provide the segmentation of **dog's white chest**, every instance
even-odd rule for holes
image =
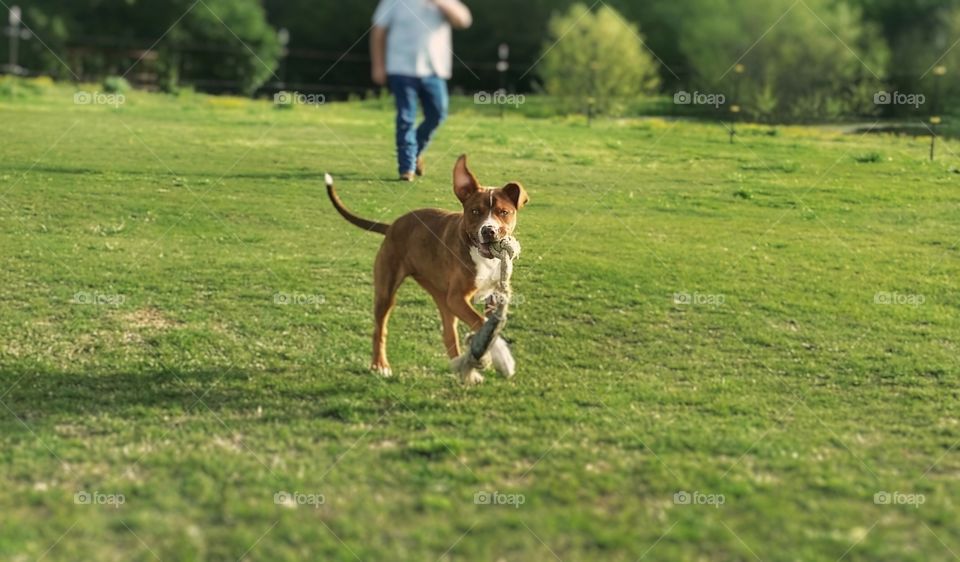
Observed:
[[[476,268],[476,276],[475,283],[477,290],[477,298],[484,298],[490,295],[498,285],[501,277],[501,260],[497,259],[487,259],[481,256],[476,248],[471,248],[470,253]]]

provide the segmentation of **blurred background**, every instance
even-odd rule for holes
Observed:
[[[609,0],[590,4],[564,0],[474,0],[467,3],[474,12],[474,26],[455,35],[456,60],[452,91],[469,95],[502,88],[508,92],[549,94],[551,103],[532,104],[526,111],[625,114],[678,112],[723,114],[731,111],[760,122],[798,122],[861,118],[865,116],[940,116],[960,94],[960,47],[960,0]],[[17,6],[3,2],[6,40],[0,46],[3,73],[48,76],[63,80],[97,82],[121,77],[134,87],[175,93],[184,87],[204,92],[264,96],[284,90],[323,94],[328,100],[378,96],[369,79],[368,32],[376,0],[341,2],[306,0],[21,0]],[[726,104],[670,102],[678,92],[721,94]],[[107,88],[127,85],[114,79]]]

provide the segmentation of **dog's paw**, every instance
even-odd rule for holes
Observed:
[[[484,382],[484,378],[479,371],[471,370],[461,376],[462,383],[466,386],[471,386],[480,384]]]
[[[502,337],[498,336],[490,345],[489,352],[494,369],[502,375],[508,378],[514,376],[516,369],[516,363],[514,359],[507,343]]]
[[[389,365],[383,364],[382,365],[376,364],[372,364],[370,368],[374,373],[385,378],[392,377],[393,373]]]
[[[466,386],[476,385],[483,382],[484,378],[476,367],[476,362],[473,361],[468,352],[452,360],[450,364],[454,373],[458,374],[461,381]]]

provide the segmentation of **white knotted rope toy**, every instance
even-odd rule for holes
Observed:
[[[513,267],[513,261],[520,256],[520,244],[514,237],[506,237],[490,244],[490,249],[495,258],[500,260],[500,278],[492,296],[496,301],[496,306],[480,329],[466,338],[467,350],[460,356],[451,361],[452,369],[460,375],[461,381],[465,384],[478,384],[484,380],[480,371],[490,366],[491,362],[490,348],[492,344],[506,346],[504,342],[498,341],[499,335],[506,323],[507,313],[512,294],[510,283]],[[498,370],[504,369],[508,377],[513,375],[512,359],[507,350],[510,365],[497,365]]]

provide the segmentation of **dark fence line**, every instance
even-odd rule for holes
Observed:
[[[257,95],[272,94],[282,90],[294,90],[306,93],[321,93],[337,99],[379,90],[368,78],[370,58],[364,45],[357,45],[354,52],[343,52],[297,47],[288,47],[270,79],[258,89]],[[155,65],[157,46],[150,50],[153,40],[99,36],[81,36],[71,40],[66,47],[66,53],[59,54],[82,81],[98,81],[110,74],[126,74],[137,87],[149,89],[158,87]],[[538,60],[512,61],[504,76],[499,75],[496,53],[492,53],[490,60],[454,60],[454,77],[450,85],[455,92],[470,94],[480,91],[495,91],[504,83],[507,90],[528,93],[532,91],[530,79],[536,72],[528,72]],[[191,55],[247,55],[245,47],[239,46],[186,42],[171,48],[183,64],[188,64]],[[181,79],[181,85],[221,93],[240,92],[242,83],[237,80],[186,77]],[[694,88],[683,84],[687,80],[665,82],[664,94]],[[916,80],[914,73],[898,72],[887,75],[886,80],[895,82]],[[688,78],[691,68],[675,64],[669,67],[671,72]],[[41,72],[25,68],[23,74],[35,75]],[[85,60],[98,60],[99,64],[81,64]]]
[[[258,94],[267,94],[286,89],[295,89],[310,93],[322,93],[345,97],[351,94],[360,95],[378,88],[368,80],[370,59],[364,45],[357,45],[355,53],[296,47],[288,47],[269,80],[258,89]],[[71,39],[65,46],[64,51],[56,53],[69,67],[68,77],[78,76],[80,81],[99,81],[111,74],[124,74],[137,87],[152,89],[157,87],[156,58],[161,46],[153,46],[155,40],[145,40],[98,36],[82,36]],[[484,84],[499,85],[495,52],[488,61],[454,59],[455,76],[452,85],[478,90]],[[182,67],[189,65],[190,56],[213,55],[227,55],[248,56],[246,48],[241,46],[184,42],[164,47],[176,53]],[[183,77],[180,82],[183,86],[209,89],[216,93],[240,92],[241,88],[240,80]],[[523,68],[517,74],[516,79],[536,61],[515,62],[515,68]],[[19,68],[17,73],[29,76],[44,73],[36,69]],[[0,43],[0,61],[7,59],[6,45]],[[10,70],[0,63],[0,73]],[[321,77],[334,79],[321,81]]]

